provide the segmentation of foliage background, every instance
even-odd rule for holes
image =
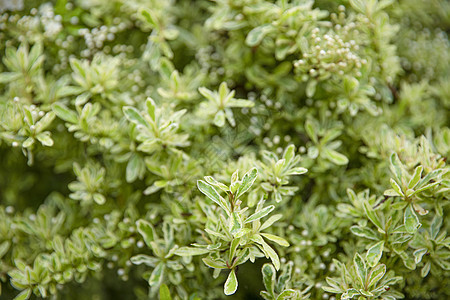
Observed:
[[[450,5],[447,1],[391,0],[285,1],[245,0],[190,1],[96,0],[20,1],[0,0],[0,51],[2,58],[0,69],[0,298],[121,299],[175,298],[204,299],[226,298],[228,275],[236,273],[239,286],[232,298],[301,299],[445,299],[450,297],[448,220],[450,131],[449,126]],[[266,221],[278,219],[266,229],[268,250],[260,243],[259,226]],[[205,258],[226,269],[219,274],[205,264]],[[242,258],[240,266],[228,266],[227,256]],[[376,270],[385,270],[372,286],[367,283]],[[268,212],[260,219],[244,223],[253,213]],[[247,193],[236,192],[253,178]],[[219,208],[222,195],[228,202]],[[219,196],[206,192],[214,187]],[[220,227],[221,214],[227,225]]]

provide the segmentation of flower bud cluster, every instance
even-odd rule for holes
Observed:
[[[95,53],[102,49],[106,52],[110,52],[111,50],[115,53],[124,52],[131,52],[134,50],[132,46],[120,45],[116,44],[112,49],[110,47],[106,48],[104,43],[112,42],[116,39],[116,35],[121,32],[127,29],[127,24],[119,21],[121,20],[117,18],[113,21],[116,25],[109,26],[103,25],[99,27],[95,27],[91,29],[85,28],[79,29],[78,35],[84,38],[89,54]]]
[[[329,77],[333,74],[337,74],[342,75],[351,73],[358,77],[362,75],[360,71],[363,65],[367,64],[367,60],[360,57],[358,53],[360,47],[354,39],[348,40],[342,37],[347,35],[348,31],[354,28],[354,23],[341,27],[336,28],[339,33],[332,31],[323,34],[319,28],[314,28],[311,33],[310,44],[307,51],[303,52],[302,58],[294,62],[295,71],[301,76],[302,81],[307,81],[310,77],[323,80]]]
[[[24,1],[22,0],[3,0],[0,4],[0,12],[1,12],[9,10],[13,11],[16,10],[23,10],[24,8]]]

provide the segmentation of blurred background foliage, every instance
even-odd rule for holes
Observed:
[[[235,273],[239,284],[233,299],[446,299],[450,297],[449,172],[446,162],[450,154],[450,2],[437,0],[0,0],[0,299],[223,299]],[[206,187],[225,197],[236,214],[225,214]],[[258,172],[245,194],[235,192],[247,182],[244,175],[255,167]],[[261,223],[272,221],[264,233],[254,231],[261,225],[259,219],[242,224],[253,212],[262,214]],[[226,270],[219,273],[228,255],[236,254],[236,264],[226,261]],[[269,236],[267,248],[254,240]],[[197,180],[205,180],[203,190],[197,188]]]

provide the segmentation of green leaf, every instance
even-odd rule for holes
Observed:
[[[222,127],[225,125],[225,112],[223,110],[219,110],[215,115],[213,122],[215,126]]]
[[[0,84],[18,80],[22,76],[20,73],[14,72],[3,72],[5,73],[0,73]]]
[[[405,227],[408,232],[412,234],[416,232],[417,230],[421,225],[418,218],[416,214],[412,208],[411,205],[408,205],[405,211],[404,216],[404,221]]]
[[[387,189],[389,190],[385,190],[383,194],[384,196],[391,197],[401,196],[401,194],[399,194],[396,190],[392,189]]]
[[[40,64],[42,61],[43,57],[41,56],[42,52],[42,44],[40,43],[36,43],[31,49],[31,50],[28,57],[30,66],[32,66],[36,64]]]
[[[209,184],[219,188],[221,190],[225,192],[229,192],[229,187],[224,184],[216,180],[211,176],[206,176],[204,177],[207,183],[209,183]]]
[[[368,264],[371,267],[375,267],[378,263],[383,253],[384,241],[380,241],[368,249],[366,256]]]
[[[329,160],[337,165],[346,165],[348,162],[348,158],[344,155],[334,150],[328,148],[324,148],[323,151],[324,154],[326,158],[330,159]]]
[[[270,217],[262,224],[259,230],[261,231],[269,227],[280,219],[282,218],[282,214],[277,214]]]
[[[369,297],[373,297],[374,295],[369,291],[363,289],[359,289],[359,293],[364,296]]]
[[[28,138],[23,142],[22,147],[24,148],[28,148],[32,146],[33,145],[35,140],[31,137]]]
[[[233,173],[231,177],[231,183],[232,185],[236,183],[238,183],[239,179],[239,170],[237,170],[234,172]]]
[[[245,174],[242,180],[242,182],[237,191],[236,195],[236,199],[237,199],[246,192],[248,191],[253,184],[257,177],[258,172],[256,168],[253,168]]]
[[[318,138],[316,132],[317,134],[318,130],[317,126],[313,120],[309,119],[307,119],[305,123],[305,128],[306,132],[311,139],[316,143],[318,142]]]
[[[421,270],[421,275],[423,278],[427,276],[431,268],[431,263],[429,260],[423,267]]]
[[[316,159],[318,157],[319,153],[319,149],[315,146],[312,146],[308,148],[308,152],[307,153],[308,157],[312,159]]]
[[[212,91],[204,87],[200,87],[198,90],[200,94],[210,101],[215,102],[216,102],[216,94]]]
[[[163,262],[160,262],[155,268],[151,274],[151,275],[148,282],[151,287],[160,285],[163,279],[165,270],[165,266]]]
[[[275,209],[275,207],[274,205],[270,205],[257,212],[256,212],[247,218],[244,223],[249,223],[257,220],[262,218],[266,216]]]
[[[404,196],[404,194],[401,188],[395,180],[391,178],[390,181],[390,183],[392,187],[396,193],[402,196]]]
[[[363,204],[365,212],[368,217],[373,224],[378,227],[378,229],[382,231],[384,234],[384,230],[380,220],[377,214],[376,213],[367,201],[364,201]]]
[[[159,260],[158,258],[149,256],[147,255],[140,254],[138,255],[132,256],[130,259],[131,262],[136,265],[144,264],[151,267],[155,267]]]
[[[438,181],[433,183],[432,183],[422,187],[416,190],[411,194],[414,195],[420,193],[424,191],[432,188],[440,184],[440,182]]]
[[[418,166],[415,170],[413,175],[410,180],[408,184],[408,189],[414,189],[414,188],[417,184],[420,181],[423,169],[423,167],[422,166]]]
[[[65,106],[61,104],[57,103],[52,104],[52,108],[56,115],[61,119],[67,122],[75,124],[78,122],[78,118],[76,113],[72,111]]]
[[[280,245],[281,246],[288,247],[289,245],[289,243],[284,239],[278,236],[266,233],[261,233],[261,237],[262,236]]]
[[[352,226],[351,225],[350,229],[352,233],[358,236],[367,238],[373,240],[378,240],[378,237],[376,233],[371,229],[366,227],[363,227],[356,225]]]
[[[51,111],[47,113],[36,123],[35,127],[35,132],[39,133],[40,132],[41,132],[49,126],[54,119],[55,117],[55,113],[52,111]]]
[[[224,291],[225,295],[231,295],[235,293],[237,289],[238,285],[237,277],[236,276],[235,271],[234,269],[230,271],[230,272],[224,286]]]
[[[227,205],[225,201],[217,192],[212,186],[205,182],[201,180],[197,180],[197,185],[200,191],[210,199],[226,211],[229,216],[231,212]]]
[[[364,286],[366,278],[366,266],[364,261],[362,257],[357,253],[356,253],[353,262],[354,260],[354,264],[356,271],[356,273],[360,282],[361,285]]]
[[[156,121],[156,114],[155,116],[156,107],[155,103],[153,99],[149,97],[146,101],[147,111],[149,115],[154,122]]]
[[[292,289],[285,289],[287,290],[283,290],[283,292],[277,296],[276,300],[295,299],[294,297],[297,295],[297,291]]]
[[[154,15],[153,11],[152,11],[149,9],[143,8],[139,10],[140,14],[150,27],[157,29],[159,29],[158,22],[157,18]]]
[[[296,167],[298,168],[293,168],[288,171],[286,175],[301,175],[306,173],[307,171],[308,173],[308,169],[301,167]]]
[[[350,4],[356,11],[360,13],[365,14],[366,10],[365,1],[363,0],[349,0]]]
[[[25,300],[30,298],[32,290],[31,289],[28,289],[24,290],[13,299],[15,300]]]
[[[4,242],[0,244],[0,258],[1,258],[6,254],[9,249],[10,245],[10,242],[8,241],[4,241]]]
[[[95,202],[99,205],[103,205],[106,201],[106,200],[105,196],[99,193],[95,193],[94,195],[93,193],[93,198]]]
[[[229,108],[225,108],[225,112],[226,118],[232,127],[235,127],[236,124],[232,110]]]
[[[138,231],[142,236],[147,246],[151,248],[151,242],[152,242],[157,238],[153,226],[148,222],[144,220],[141,219],[137,221],[137,229]]]
[[[360,295],[360,292],[357,290],[353,288],[349,288],[351,289],[347,289],[341,296],[341,300],[351,299],[356,296]]]
[[[48,130],[37,135],[36,137],[39,141],[44,146],[50,147],[53,146],[54,142],[50,136],[50,132]]]
[[[161,284],[159,291],[159,299],[162,300],[172,300],[172,298],[170,294],[170,291],[167,285],[165,284]]]
[[[285,161],[290,162],[293,157],[294,159],[295,153],[295,146],[292,144],[290,144],[285,150],[283,154],[283,159],[284,157]]]
[[[340,282],[337,280],[329,277],[325,277],[327,284],[328,282],[329,287],[323,287],[324,290],[333,293],[342,293],[341,287],[340,286]]]
[[[368,288],[374,287],[379,280],[383,277],[386,272],[386,267],[384,264],[380,264],[370,271],[369,275],[368,276]]]
[[[149,126],[148,125],[147,121],[143,118],[139,111],[135,108],[130,106],[124,106],[123,109],[123,111],[127,119],[131,122],[135,123],[136,125],[140,125],[145,127]]]
[[[142,164],[144,163],[140,160],[138,155],[137,154],[133,154],[130,159],[127,165],[126,170],[126,181],[130,183],[131,182],[135,181],[139,175],[139,171],[140,171],[139,165],[140,163]]]
[[[420,180],[417,186],[418,187],[422,187],[429,182],[431,181],[429,180],[433,180],[439,183],[440,181],[441,176],[444,172],[444,170],[442,169],[438,169],[430,172]]]
[[[78,106],[82,106],[88,101],[91,96],[91,94],[89,93],[85,93],[78,95],[75,100],[75,105]]]
[[[189,247],[181,247],[176,250],[175,249],[175,254],[181,256],[192,256],[205,254],[210,252],[209,250],[201,248]]]
[[[422,248],[415,250],[413,253],[413,254],[415,258],[415,263],[417,264],[421,262],[422,258],[428,251],[426,248]]]
[[[208,267],[218,269],[226,269],[228,268],[225,263],[224,263],[220,261],[214,260],[209,257],[205,257],[207,258],[202,258],[202,260]]]
[[[229,225],[230,231],[233,235],[237,234],[243,227],[243,224],[239,214],[236,212],[232,212]]]
[[[228,87],[226,82],[225,81],[221,83],[219,87],[219,98],[221,99],[221,103],[226,103],[226,101],[232,98],[234,94],[234,91],[230,92],[230,91]]]
[[[280,262],[278,254],[274,251],[272,247],[270,247],[260,236],[260,243],[267,254],[268,256],[271,260],[276,270],[279,270],[280,268]]]
[[[247,35],[245,42],[248,46],[253,47],[259,44],[262,40],[272,29],[272,25],[270,24],[266,24],[259,26],[252,29]]]
[[[272,296],[274,295],[274,289],[276,277],[276,271],[272,264],[265,263],[262,268],[263,282],[267,292]]]
[[[314,96],[316,89],[317,84],[317,80],[311,79],[310,79],[307,84],[306,89],[306,95],[308,98],[312,98]]]
[[[229,251],[229,261],[232,262],[235,256],[236,250],[238,247],[241,239],[239,238],[234,238],[232,242]]]
[[[395,179],[400,182],[401,182],[403,172],[402,169],[402,164],[399,159],[397,154],[395,153],[393,153],[390,158],[391,169],[396,178]]]
[[[335,288],[336,287],[323,286],[322,289],[327,292],[331,293],[335,293],[337,294],[342,292],[341,289]],[[328,280],[328,277],[327,278]]]
[[[436,239],[437,235],[439,232],[442,225],[442,220],[443,220],[441,216],[435,215],[432,221],[430,229],[431,238],[434,239]],[[1,254],[0,256],[1,258]]]

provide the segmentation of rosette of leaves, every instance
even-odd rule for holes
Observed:
[[[368,190],[359,194],[358,198],[352,190],[348,191],[354,206],[350,209],[348,205],[341,206],[340,210],[352,211],[355,215],[358,214],[358,218],[365,220],[363,221],[358,221],[359,225],[351,226],[351,231],[358,236],[365,237],[372,240],[379,241],[383,240],[387,242],[392,242],[392,244],[402,243],[410,240],[413,232],[409,232],[404,225],[403,218],[403,213],[400,211],[392,210],[392,201],[379,197],[369,196]],[[375,227],[376,231],[370,229],[366,221],[368,221]]]
[[[336,260],[333,261],[337,267],[338,271],[341,275],[339,278],[333,278],[327,277],[326,280],[329,285],[322,288],[329,293],[340,294],[340,299],[385,299],[385,300],[400,299],[405,295],[390,287],[402,281],[402,277],[395,276],[393,271],[387,271],[385,264],[379,263],[383,250],[382,244],[380,243],[369,249],[364,259],[359,253],[355,254],[352,265],[348,267],[344,264]]]
[[[36,147],[36,143],[38,142],[44,146],[49,147],[53,146],[54,142],[51,136],[51,132],[47,129],[51,124],[55,117],[54,112],[44,112],[34,105],[28,105],[21,103],[18,99],[0,104],[0,138],[10,143],[15,147],[21,145],[24,155],[28,157],[28,162],[31,166],[33,162],[33,151]]]
[[[238,285],[236,274],[237,267],[249,260],[253,262],[259,257],[270,258],[276,269],[280,269],[280,260],[276,252],[265,240],[272,242],[284,247],[289,246],[288,242],[281,237],[265,232],[271,225],[282,217],[280,214],[270,216],[265,222],[261,223],[261,219],[268,216],[275,209],[275,205],[264,206],[265,200],[261,199],[252,214],[248,206],[242,207],[244,194],[251,188],[257,177],[257,168],[249,170],[239,181],[238,170],[233,174],[229,186],[219,182],[210,176],[205,177],[205,181],[201,180],[197,182],[199,190],[218,206],[220,210],[205,204],[202,208],[208,219],[204,231],[208,235],[203,237],[206,243],[195,243],[190,247],[182,247],[174,252],[178,255],[187,256],[208,254],[208,256],[202,259],[205,264],[214,269],[214,278],[218,277],[222,269],[230,269],[229,274],[224,286],[224,294],[229,295],[236,293]],[[226,199],[221,196],[218,190],[226,194]]]
[[[70,65],[73,71],[72,78],[76,85],[72,87],[78,95],[75,99],[74,104],[78,106],[84,105],[92,96],[101,101],[104,99],[113,100],[117,98],[114,94],[116,91],[119,84],[119,70],[118,65],[120,61],[115,57],[96,54],[92,60],[93,61],[83,60],[79,60],[74,58],[70,59]],[[102,104],[107,104],[107,102],[102,102]]]
[[[305,300],[310,298],[310,294],[308,292],[313,286],[309,286],[302,290],[292,288],[292,282],[291,280],[293,264],[294,263],[290,262],[282,266],[281,274],[277,277],[276,271],[272,264],[264,264],[261,270],[262,271],[264,287],[267,290],[261,291],[260,295],[266,300],[286,300],[290,299],[301,300]]]
[[[238,99],[234,98],[235,92],[234,90],[230,91],[228,87],[226,82],[222,82],[219,87],[219,91],[212,91],[204,87],[199,88],[200,94],[204,96],[209,102],[203,102],[200,109],[208,114],[214,115],[213,123],[217,126],[222,128],[225,124],[225,120],[227,120],[233,128],[236,124],[234,117],[233,112],[231,108],[236,108],[253,107],[255,103],[249,100],[242,99]]]
[[[44,59],[42,44],[37,43],[29,50],[28,44],[21,44],[17,50],[11,47],[6,48],[5,54],[3,58],[3,62],[10,72],[6,72],[0,73],[0,84],[8,84],[8,86],[16,95],[25,97],[30,103],[33,101],[32,96],[32,92],[34,87],[33,83],[34,81],[42,71],[42,66]]]
[[[261,183],[260,188],[266,193],[268,193],[278,204],[284,198],[294,195],[298,188],[294,186],[288,186],[290,176],[305,174],[308,170],[299,166],[301,159],[300,155],[295,154],[295,146],[291,144],[284,151],[280,159],[274,152],[267,151],[263,151],[262,154],[263,161],[259,163],[261,171]],[[249,196],[249,205],[252,206],[257,202],[256,194]]]
[[[191,179],[198,175],[199,170],[198,167],[193,160],[186,160],[181,152],[176,152],[167,159],[165,164],[161,164],[162,158],[158,156],[154,157],[146,157],[145,161],[145,165],[149,171],[159,177],[158,179],[154,181],[151,185],[144,190],[144,194],[148,195],[156,192],[163,188],[166,193],[172,193],[180,186],[188,184]]]
[[[415,249],[413,253],[415,265],[422,267],[420,273],[422,277],[426,277],[430,272],[439,276],[443,270],[448,271],[450,270],[450,263],[449,259],[450,255],[450,239],[447,235],[446,231],[442,230],[443,220],[442,216],[435,215],[432,221],[429,228],[421,233],[416,235],[410,244],[413,249]]]
[[[141,24],[145,30],[151,29],[151,33],[148,39],[143,55],[143,59],[149,61],[151,69],[157,69],[161,67],[160,63],[164,57],[171,59],[173,58],[174,54],[169,42],[176,39],[180,33],[179,29],[171,23],[173,20],[172,14],[167,12],[172,8],[173,2],[172,0],[165,2],[155,2],[146,7],[138,7],[138,11],[135,15],[142,21]]]
[[[203,74],[194,68],[186,68],[183,74],[180,74],[177,70],[173,70],[170,74],[164,74],[164,72],[160,72],[164,75],[163,78],[162,86],[157,89],[158,94],[162,97],[166,99],[170,99],[177,100],[181,102],[186,102],[196,98],[198,94],[197,91],[198,88],[204,78]],[[170,69],[173,69],[172,65]],[[199,74],[195,74],[196,71]]]
[[[82,168],[78,163],[74,163],[73,170],[76,176],[77,176],[77,180],[70,183],[68,186],[71,191],[70,198],[72,199],[81,201],[87,204],[94,202],[100,205],[106,204],[106,197],[104,196],[105,184],[105,176],[106,170],[98,164],[89,163]]]
[[[168,150],[176,150],[177,147],[185,147],[189,145],[188,134],[181,134],[177,133],[179,126],[179,119],[186,113],[186,109],[172,113],[166,112],[162,109],[157,107],[153,99],[148,98],[145,103],[146,107],[145,111],[141,112],[134,107],[130,106],[123,107],[123,111],[126,118],[135,126],[138,133],[136,137],[137,141],[141,142],[136,149],[143,152],[152,154],[159,151]]]
[[[335,150],[342,145],[342,141],[334,140],[342,134],[341,126],[333,126],[333,128],[327,128],[319,123],[316,119],[308,118],[305,123],[305,130],[308,136],[311,140],[310,145],[308,148],[307,156],[311,159],[316,160],[322,168],[327,168],[326,161],[336,165],[345,165],[348,163],[348,159],[345,155]]]
[[[422,177],[423,171],[423,165],[417,166],[412,174],[408,173],[405,167],[399,159],[397,154],[393,153],[390,160],[390,167],[394,177],[389,180],[392,188],[385,191],[383,195],[390,197],[399,197],[404,201],[395,201],[392,207],[394,209],[400,209],[404,210],[404,217],[405,227],[408,232],[413,233],[421,226],[419,219],[416,213],[417,212],[422,216],[428,214],[428,210],[422,207],[421,203],[436,205],[438,210],[442,215],[442,204],[436,202],[435,195],[439,194],[440,184],[442,180],[442,175],[449,171],[444,168],[431,170]]]
[[[109,111],[102,110],[102,106],[97,102],[93,104],[89,102],[81,106],[75,106],[76,112],[65,105],[59,102],[52,104],[52,108],[56,115],[65,122],[65,126],[67,127],[69,132],[74,132],[74,137],[84,142],[89,142],[94,144],[98,144],[107,149],[110,148],[113,144],[112,136],[115,136],[119,130],[120,125],[111,115]]]
[[[186,291],[182,284],[183,278],[180,271],[186,269],[193,273],[194,267],[189,257],[181,257],[177,256],[179,248],[175,243],[174,230],[173,225],[169,222],[164,221],[162,227],[163,237],[159,237],[153,225],[144,219],[139,219],[136,224],[138,231],[143,238],[146,245],[152,251],[152,255],[144,254],[139,254],[134,256],[130,259],[132,263],[138,265],[143,264],[154,269],[149,273],[144,275],[148,282],[151,288],[151,294],[155,294],[159,291],[161,284],[170,282],[175,286],[179,294],[186,295]]]
[[[351,116],[355,116],[359,110],[365,110],[371,114],[375,116],[379,115],[381,111],[370,98],[375,95],[376,91],[373,87],[363,81],[362,79],[358,80],[357,78],[349,76],[345,76],[342,81],[333,88],[338,95],[337,105],[338,111],[344,111],[348,110]]]

